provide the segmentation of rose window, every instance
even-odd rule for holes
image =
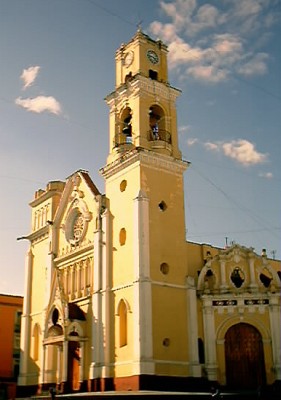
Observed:
[[[81,213],[77,214],[73,222],[73,239],[74,241],[78,241],[81,239],[84,229],[84,219]]]

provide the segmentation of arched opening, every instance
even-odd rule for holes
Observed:
[[[272,274],[268,270],[267,268],[263,268],[262,272],[260,273],[259,278],[261,282],[264,286],[266,288],[268,288],[270,285],[273,278]]]
[[[131,107],[126,107],[122,112],[119,119],[117,123],[118,127],[115,137],[115,147],[124,144],[131,144],[132,142],[132,112],[130,108]]]
[[[38,361],[39,353],[39,338],[40,328],[38,324],[37,323],[34,325],[33,334],[33,359],[34,361]]]
[[[203,338],[198,338],[198,353],[199,363],[201,364],[205,364],[205,356],[204,343],[202,339]]]
[[[263,344],[261,334],[256,328],[249,324],[245,323],[238,323],[227,330],[225,337],[225,354],[226,378],[227,386],[231,388],[240,389],[256,389],[266,384],[265,370]]]
[[[161,140],[166,142],[171,143],[171,138],[170,134],[166,129],[166,123],[165,114],[163,110],[160,106],[156,105],[152,105],[149,109],[149,125],[150,129],[149,131],[148,140],[152,141],[157,140]]]
[[[207,269],[207,270],[204,277],[204,290],[208,292],[214,290],[216,282],[216,279],[214,274],[212,270],[213,269]]]
[[[119,320],[119,346],[122,347],[126,345],[127,345],[127,307],[125,301],[122,299],[119,304],[118,310]]]

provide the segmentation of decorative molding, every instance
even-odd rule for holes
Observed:
[[[155,169],[173,174],[181,175],[186,169],[190,163],[184,160],[172,158],[172,157],[161,154],[156,154],[142,148],[137,148],[123,154],[121,157],[111,163],[100,169],[101,175],[106,179],[107,179],[121,171],[137,162],[147,166],[153,169]]]
[[[140,95],[145,97],[150,96],[155,98],[155,96],[165,100],[175,102],[177,98],[180,94],[181,90],[173,87],[166,83],[156,81],[141,75],[142,74],[138,74],[129,82],[125,83],[117,88],[114,92],[110,93],[105,99],[110,108],[110,113],[114,112],[116,106],[116,102],[123,101],[124,98],[128,99],[132,96],[135,97]]]

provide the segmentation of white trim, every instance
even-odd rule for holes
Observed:
[[[149,199],[143,191],[139,191],[138,195],[134,200],[134,243],[133,247],[134,255],[134,272],[135,276],[133,309],[134,317],[134,360],[133,364],[134,368],[134,374],[153,374],[154,370],[154,366],[150,361],[142,362],[145,360],[151,360],[153,355],[152,334],[152,300],[150,276],[150,264],[149,241]]]

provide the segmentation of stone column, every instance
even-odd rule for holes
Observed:
[[[205,367],[208,379],[208,380],[213,381],[217,381],[217,373],[218,365],[217,367],[216,346],[215,326],[214,321],[214,311],[212,305],[212,300],[204,297],[203,302],[203,315],[204,337],[205,359]]]
[[[110,314],[111,288],[111,277],[112,255],[112,240],[110,231],[111,223],[111,216],[110,211],[106,209],[102,216],[102,220],[103,234],[102,240],[104,244],[102,248],[102,321],[104,336],[103,341],[104,345],[103,349],[104,357],[104,364],[102,370],[102,376],[106,378],[110,377],[110,373],[111,351],[112,351],[110,337],[111,337]]]
[[[189,276],[187,279],[187,326],[189,341],[189,361],[190,375],[193,377],[201,377],[201,366],[199,362],[198,341],[198,332],[197,309],[197,305],[196,290],[194,278]]]
[[[222,293],[227,291],[228,287],[228,285],[226,283],[226,277],[225,264],[225,260],[221,258],[220,257],[219,263],[220,261],[220,277],[221,279],[220,290]]]
[[[30,248],[26,255],[25,264],[25,275],[24,296],[23,311],[21,319],[21,330],[20,347],[21,351],[20,360],[20,372],[18,380],[18,384],[19,386],[28,384],[28,376],[30,352],[31,330],[31,319],[30,315],[31,309],[31,296],[32,276],[33,258],[33,254],[31,248]]]
[[[80,383],[83,383],[84,377],[84,356],[85,358],[84,351],[85,343],[80,341],[80,364],[79,375],[79,379]]]
[[[77,265],[77,297],[79,298],[81,295],[81,277],[82,269],[81,262],[78,262]]]
[[[57,348],[57,366],[56,383],[59,385],[61,383],[62,371],[62,362],[61,357],[62,349],[60,345],[58,345]]]
[[[44,293],[45,298],[44,305],[44,309],[46,309],[49,303],[50,298],[51,282],[52,278],[53,260],[53,253],[49,251],[47,255],[46,263],[45,276],[45,295]],[[49,243],[48,247],[49,249],[51,245]]]
[[[92,309],[93,317],[92,321],[91,344],[91,361],[89,374],[89,378],[92,382],[92,380],[101,377],[101,368],[103,357],[103,338],[102,315],[102,296],[101,292],[102,278],[102,231],[101,218],[98,222],[98,227],[94,234],[94,261],[95,265],[94,270],[94,277],[92,301]],[[85,265],[85,286],[87,286],[87,275],[90,271],[90,265]]]
[[[150,262],[149,239],[149,200],[147,196],[143,191],[139,191],[138,195],[134,200],[134,262],[134,276],[135,274],[134,291],[133,318],[134,322],[134,372],[136,375],[145,374],[154,374],[154,364],[152,361],[153,354],[152,333],[152,296],[150,276]]]
[[[250,257],[249,260],[250,279],[250,283],[249,286],[253,292],[258,290],[258,287],[255,276],[255,270],[254,266],[255,260],[253,257]]]
[[[63,383],[67,382],[67,377],[68,359],[68,341],[66,340],[64,340],[63,345],[63,352],[62,369],[62,381]]]
[[[281,313],[279,302],[279,295],[270,295],[269,311],[270,321],[270,327],[272,344],[273,364],[274,362],[275,379],[281,381],[281,316],[280,311]]]
[[[45,382],[45,364],[46,352],[47,346],[45,345],[42,346],[42,351],[40,364],[39,379],[39,385],[42,389]]]

